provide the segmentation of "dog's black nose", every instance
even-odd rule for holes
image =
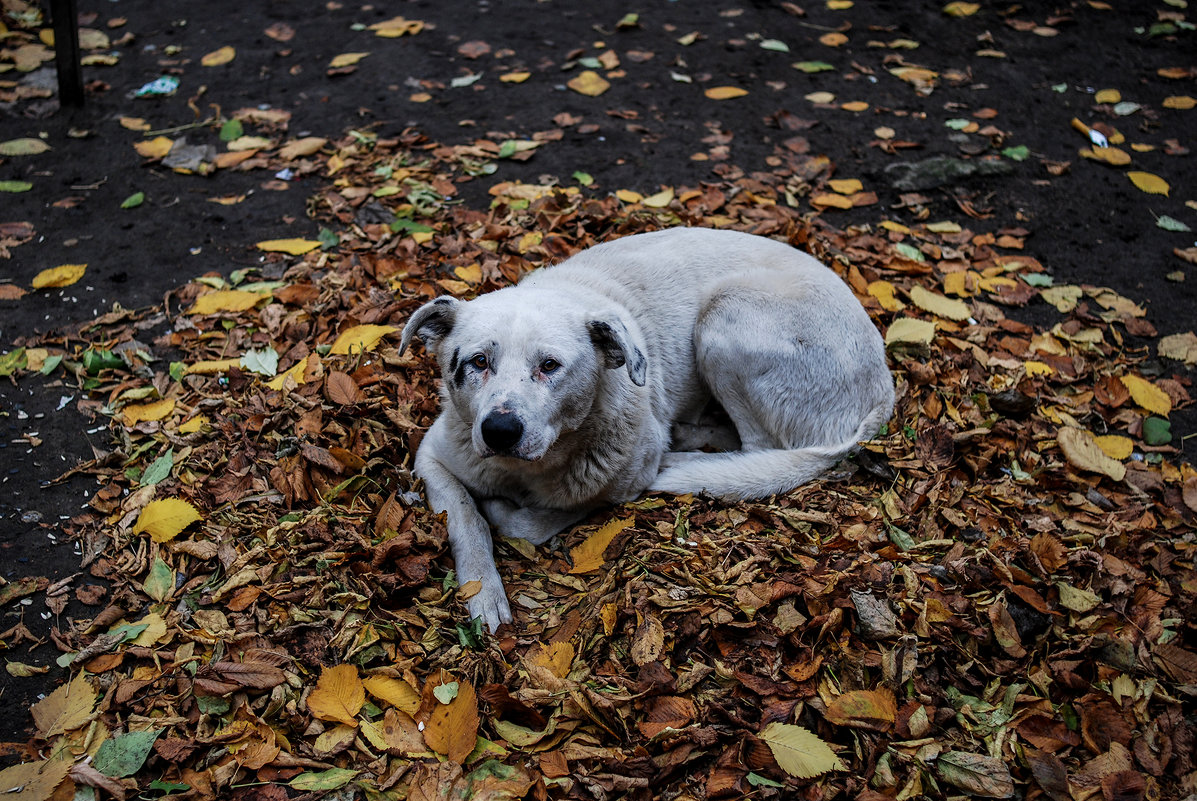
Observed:
[[[497,452],[504,452],[509,450],[519,442],[523,433],[523,426],[519,419],[514,414],[495,411],[487,415],[481,423],[481,429],[482,437],[487,446]]]

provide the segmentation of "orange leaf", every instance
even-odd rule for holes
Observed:
[[[461,764],[475,748],[480,721],[475,690],[468,681],[459,678],[457,694],[448,704],[437,703],[430,713],[423,732],[424,741],[431,749],[446,756],[452,761]]]
[[[346,663],[329,668],[324,668],[314,690],[308,695],[307,704],[309,710],[316,718],[340,722],[352,726],[358,726],[356,716],[364,704],[364,689],[355,666]]]
[[[579,574],[594,571],[601,567],[604,561],[603,555],[614,536],[634,523],[634,518],[629,517],[621,520],[617,519],[610,521],[588,537],[583,543],[571,549],[570,556],[573,566],[568,572],[572,574]]]
[[[719,86],[710,88],[704,91],[704,95],[708,98],[714,100],[725,100],[743,96],[748,94],[748,91],[742,88],[734,86]]]
[[[860,690],[844,693],[828,704],[825,716],[832,724],[883,731],[887,731],[893,726],[896,715],[896,702],[894,694],[888,688],[877,690]]]

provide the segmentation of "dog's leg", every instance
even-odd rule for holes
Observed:
[[[424,481],[429,505],[433,511],[446,513],[449,539],[455,562],[457,577],[461,584],[475,580],[481,582],[481,589],[466,602],[471,617],[480,617],[493,633],[501,623],[511,623],[512,616],[502,581],[495,566],[490,529],[465,486],[436,456],[437,444],[443,441],[439,420],[429,431],[417,453],[414,472]]]
[[[542,544],[557,534],[584,518],[588,511],[555,510],[520,507],[502,498],[491,498],[481,501],[480,505],[484,514],[498,533],[506,537],[524,539],[536,545]]]

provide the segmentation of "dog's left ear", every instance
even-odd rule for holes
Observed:
[[[644,352],[643,344],[638,330],[632,330],[618,317],[612,317],[605,320],[591,320],[586,324],[591,339],[601,355],[607,368],[614,369],[626,365],[631,380],[638,386],[644,386],[646,382],[647,361]]]
[[[453,329],[459,302],[454,298],[446,296],[432,301],[420,307],[409,319],[402,332],[399,350],[400,355],[406,351],[413,336],[418,335],[423,341],[426,348],[430,350]]]

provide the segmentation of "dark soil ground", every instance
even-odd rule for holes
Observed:
[[[859,178],[879,203],[822,214],[833,225],[966,219],[977,232],[1025,229],[1025,254],[1039,260],[1058,283],[1100,284],[1144,305],[1159,336],[1193,330],[1197,276],[1173,251],[1193,247],[1193,234],[1160,229],[1159,214],[1194,225],[1192,147],[1196,111],[1162,108],[1165,96],[1194,94],[1193,34],[1184,28],[1152,35],[1152,26],[1184,12],[1165,2],[985,4],[973,15],[957,18],[943,13],[940,2],[858,2],[843,11],[817,3],[730,2],[426,2],[396,3],[79,1],[83,26],[107,31],[118,63],[85,67],[87,99],[84,109],[64,109],[29,87],[53,84],[53,73],[0,72],[0,140],[40,137],[53,149],[38,156],[0,158],[0,179],[29,181],[29,192],[0,194],[0,224],[29,221],[37,233],[0,258],[0,281],[27,288],[35,273],[60,264],[88,263],[86,277],[75,285],[0,302],[0,352],[14,343],[112,310],[157,305],[176,286],[209,271],[224,274],[259,263],[257,240],[317,235],[304,205],[326,178],[312,175],[293,180],[229,169],[206,176],[178,174],[135,153],[140,134],[120,126],[121,117],[142,117],[153,129],[174,130],[249,106],[290,111],[289,135],[337,137],[351,127],[391,136],[411,127],[446,145],[564,131],[525,161],[504,160],[491,178],[464,185],[463,203],[484,209],[488,184],[502,180],[573,182],[575,170],[591,174],[599,190],[633,189],[648,195],[663,186],[692,185],[732,170],[765,171],[777,142],[789,139],[832,160],[837,178]],[[108,439],[106,424],[78,412],[79,391],[73,383],[25,378],[0,385],[0,570],[8,583],[30,575],[54,582],[77,573],[78,559],[60,526],[85,503],[94,482],[79,476],[55,480]],[[941,154],[977,160],[1024,144],[1030,153],[1009,172],[904,194],[891,186],[887,166]],[[1069,125],[1072,118],[1114,126],[1131,142],[1156,146],[1134,154],[1134,168],[1158,174],[1173,187],[1169,197],[1142,193],[1117,169],[1078,157],[1086,139]],[[24,740],[31,722],[23,711],[58,678],[58,669],[29,679],[2,674],[0,740]],[[22,621],[39,639],[86,612],[72,604],[54,616],[39,593],[1,609],[0,631]],[[575,63],[612,49],[620,61],[606,94],[589,98],[564,87],[584,66]],[[363,27],[400,14],[429,24],[416,36],[384,40]],[[1195,458],[1197,417],[1184,409],[1173,414],[1173,444]],[[903,63],[935,70],[940,76],[927,95],[886,71]],[[40,648],[24,643],[4,653],[8,660],[51,666],[58,652],[44,638]],[[180,77],[179,91],[169,98],[131,99],[132,91],[164,73]],[[1143,108],[1125,117],[1095,102],[1094,91],[1109,87]],[[370,52],[352,71],[330,75],[329,61],[345,52]],[[746,96],[716,102],[702,90],[726,84],[748,89]],[[202,67],[201,56],[226,45],[237,49],[234,61]],[[195,125],[188,141],[220,145],[215,125]],[[950,119],[975,120],[989,135],[945,127]],[[890,148],[874,131],[884,125],[910,148]],[[818,59],[832,68],[808,75],[790,64]],[[1162,362],[1157,375],[1193,379],[1175,362]],[[292,26],[289,42],[266,36],[275,22]],[[692,159],[715,145],[725,146],[725,161]],[[821,44],[818,37],[839,30],[848,36],[840,47]],[[804,96],[819,90],[834,93],[834,102],[817,106]],[[1047,308],[1033,305],[1010,314],[1032,321]],[[146,195],[139,208],[121,209],[121,202],[138,191]],[[503,83],[500,74],[530,71],[524,83]],[[224,207],[211,198],[242,194],[244,202]],[[1163,78],[1157,70],[1180,67],[1188,77]],[[761,47],[766,39],[784,42],[789,53]],[[863,112],[839,107],[850,100],[869,104]],[[627,13],[639,13],[637,24],[618,26]],[[1046,167],[1067,162],[1070,166],[1057,176]],[[1127,345],[1155,347],[1149,335]],[[561,128],[559,114],[580,118]],[[478,75],[465,87],[453,80]]]

